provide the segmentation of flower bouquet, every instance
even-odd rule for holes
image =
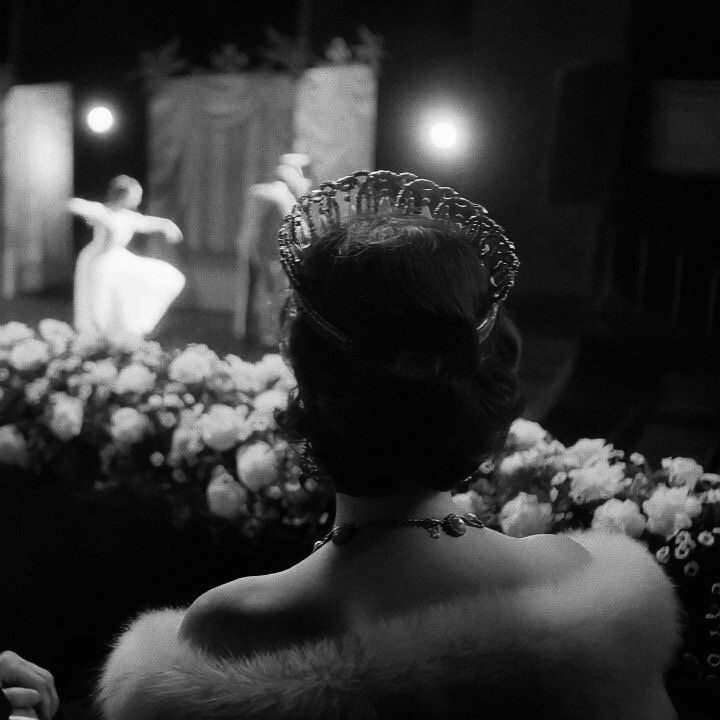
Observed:
[[[19,466],[40,482],[61,482],[78,492],[97,493],[122,485],[141,497],[161,497],[169,509],[173,525],[180,528],[194,521],[204,522],[222,533],[231,527],[250,539],[283,526],[310,539],[321,533],[331,493],[325,485],[302,476],[300,449],[287,443],[275,421],[276,412],[284,410],[295,379],[279,355],[270,354],[251,364],[232,354],[221,359],[205,345],[192,345],[171,354],[158,344],[135,337],[115,337],[111,341],[79,335],[65,323],[49,319],[41,321],[37,332],[18,321],[0,325],[0,464]]]
[[[568,448],[551,437],[539,424],[519,418],[512,425],[504,451],[495,463],[486,463],[454,500],[464,512],[474,512],[490,526],[515,537],[587,528],[627,534],[645,543],[676,586],[687,615],[682,658],[685,673],[705,683],[719,686],[720,670],[720,475],[708,473],[693,459],[679,457],[662,459],[660,468],[652,470],[639,452],[627,455],[602,439],[581,439]]]

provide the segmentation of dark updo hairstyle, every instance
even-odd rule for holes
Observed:
[[[326,320],[352,339],[353,349],[343,349],[318,330],[314,320],[302,311],[286,320],[287,352],[299,385],[285,417],[286,430],[308,441],[309,455],[342,493],[359,496],[389,495],[401,483],[414,482],[447,491],[476,471],[480,463],[502,448],[509,426],[521,409],[517,377],[520,338],[501,308],[493,330],[482,344],[476,330],[491,308],[488,273],[475,248],[457,232],[433,220],[413,217],[358,218],[305,248],[300,269],[304,300]]]

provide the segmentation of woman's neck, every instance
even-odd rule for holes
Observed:
[[[336,510],[335,525],[351,522],[356,523],[393,519],[423,519],[431,517],[441,519],[456,510],[450,493],[414,487],[410,489],[401,489],[388,496],[369,497],[363,496],[354,497],[340,493],[336,493]]]

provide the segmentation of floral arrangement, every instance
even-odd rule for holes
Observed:
[[[720,493],[720,474],[706,473],[694,459],[680,457],[663,459],[660,468],[653,472],[641,453],[626,454],[603,439],[582,439],[566,448],[537,423],[518,418],[511,426],[504,452],[495,462],[482,465],[478,476],[471,481],[464,494],[456,496],[457,503],[476,509],[492,525],[515,537],[589,527],[624,533],[647,541],[669,539],[680,531],[699,526],[720,531]]]
[[[279,355],[270,354],[253,364],[231,354],[221,359],[205,345],[192,345],[170,354],[157,343],[134,337],[117,337],[110,341],[78,335],[68,324],[47,318],[36,330],[16,321],[0,326],[0,462],[51,475],[59,455],[69,446],[85,446],[95,458],[93,489],[128,481],[166,484],[175,490],[182,486],[202,487],[205,509],[213,516],[244,522],[251,529],[270,517],[294,525],[325,523],[329,488],[303,476],[300,449],[288,443],[276,423],[276,413],[285,409],[295,379]],[[515,537],[589,527],[625,533],[656,546],[678,535],[680,531],[698,532],[699,543],[710,547],[720,532],[720,475],[705,472],[692,458],[666,458],[654,473],[639,453],[626,455],[601,439],[582,439],[568,448],[552,438],[539,424],[518,418],[511,427],[504,452],[494,463],[486,462],[455,498],[460,509],[477,513],[489,525]],[[662,563],[667,551],[659,546],[657,558]]]
[[[256,537],[271,525],[295,528],[314,537],[328,517],[329,488],[302,475],[300,449],[286,442],[274,419],[285,407],[295,379],[279,355],[271,354],[252,364],[232,354],[221,359],[205,345],[192,345],[173,353],[166,353],[159,344],[134,337],[117,337],[109,341],[79,335],[66,323],[48,319],[41,321],[37,332],[22,323],[12,322],[0,326],[0,462],[18,466],[38,478],[59,478],[80,490],[101,491],[124,483],[139,493],[161,494],[172,508],[172,523],[180,527],[198,517],[214,521],[218,527],[232,525],[248,537]]]
[[[455,502],[463,512],[475,512],[490,526],[516,537],[586,528],[626,534],[645,543],[676,586],[687,615],[682,658],[684,677],[720,687],[720,475],[706,472],[694,459],[681,457],[662,459],[660,468],[652,470],[643,456],[637,452],[627,455],[602,439],[582,439],[566,448],[537,423],[518,418],[512,425],[504,451],[495,463],[486,463],[462,492],[455,495]]]

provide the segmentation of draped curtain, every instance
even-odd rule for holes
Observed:
[[[293,84],[290,77],[280,74],[249,73],[228,75],[195,75],[170,81],[150,101],[149,189],[150,213],[173,218],[183,230],[188,247],[193,254],[231,256],[234,251],[234,241],[241,221],[245,193],[252,184],[270,178],[279,155],[292,149]]]
[[[368,65],[348,65],[344,66],[321,66],[307,70],[299,79],[293,120],[295,146],[298,151],[308,154],[311,158],[314,179],[318,181],[333,180],[358,170],[374,170],[377,103],[376,82],[373,70]]]
[[[376,82],[372,69],[364,65],[313,67],[297,78],[285,73],[257,71],[228,74],[200,74],[166,80],[149,101],[149,213],[173,219],[184,232],[186,243],[179,253],[167,247],[154,253],[179,265],[187,275],[194,302],[204,307],[231,310],[246,269],[238,266],[244,254],[236,246],[239,229],[245,225],[246,215],[256,209],[247,193],[252,184],[272,181],[280,154],[299,151],[311,155],[313,180],[334,179],[359,169],[374,169]]]
[[[0,205],[0,260],[2,295],[10,299],[17,293],[37,291],[67,282],[72,278],[73,260],[70,217],[64,205],[72,193],[73,169],[73,113],[71,88],[65,83],[36,85],[18,85],[11,88],[4,99],[0,98],[0,138],[1,150]]]

